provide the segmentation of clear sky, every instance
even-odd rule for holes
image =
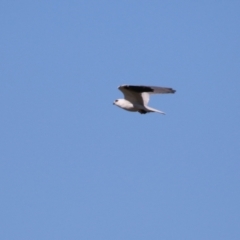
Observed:
[[[99,240],[148,239],[159,240],[240,240],[240,40],[240,1],[156,1],[129,0],[115,1],[13,1],[1,0],[0,5],[0,111],[0,240],[64,240],[68,239]],[[150,106],[166,112],[165,116],[155,113],[142,115],[125,111],[111,104],[123,94],[116,88],[121,84],[149,85],[171,87],[177,90],[176,94],[152,96]]]

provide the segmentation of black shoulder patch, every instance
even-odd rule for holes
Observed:
[[[140,93],[145,92],[153,92],[154,90],[150,87],[142,86],[138,86],[126,85],[122,87],[125,88],[125,89]]]

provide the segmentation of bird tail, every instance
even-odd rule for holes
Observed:
[[[147,106],[148,107],[145,106],[146,109],[150,112],[155,112],[165,115],[165,113],[156,109],[152,108]]]

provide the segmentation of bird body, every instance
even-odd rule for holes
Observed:
[[[142,114],[148,113],[151,112],[157,112],[162,114],[166,114],[165,113],[156,109],[149,107],[148,104],[150,98],[150,94],[172,93],[176,91],[171,88],[160,87],[146,86],[123,85],[122,85],[117,88],[124,94],[124,99],[119,99],[115,100],[113,104],[125,110],[133,112],[138,112]]]

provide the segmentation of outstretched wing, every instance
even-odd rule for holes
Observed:
[[[129,101],[133,103],[137,103],[143,105],[144,103],[143,96],[142,98],[142,93],[140,92],[133,91],[130,89],[125,86],[127,85],[121,85],[123,86],[119,86],[118,89],[124,94],[124,98]]]
[[[141,86],[127,85],[123,85],[118,88],[123,92],[123,93],[126,100],[128,100],[132,102],[134,100],[138,102],[141,102],[141,104],[147,105],[150,97],[149,94],[158,94],[171,93],[175,93],[176,91],[174,89],[165,87],[147,86]]]
[[[134,92],[140,93],[145,92],[147,92],[151,94],[158,94],[171,93],[175,93],[176,91],[171,88],[164,87],[148,86],[142,86],[126,85],[121,85],[123,86],[119,86],[125,89],[130,90]]]

